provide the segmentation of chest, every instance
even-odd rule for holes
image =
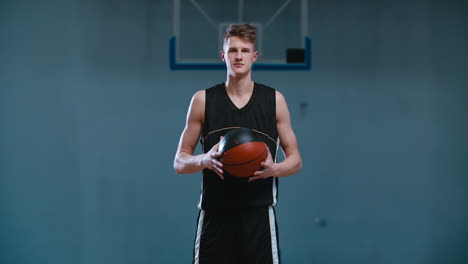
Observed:
[[[241,109],[245,107],[249,102],[251,98],[251,95],[241,96],[243,97],[235,96],[228,95],[228,100],[230,100],[233,105],[238,109]]]

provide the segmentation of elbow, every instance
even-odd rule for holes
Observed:
[[[298,153],[295,165],[295,170],[294,174],[295,174],[301,171],[303,166],[303,164],[301,156]]]
[[[179,167],[174,166],[174,171],[178,174],[184,174],[184,171]]]
[[[183,172],[182,166],[179,163],[177,159],[177,157],[174,161],[173,166],[174,171],[178,174],[182,174]]]
[[[300,158],[297,165],[297,169],[296,173],[300,172],[302,170],[303,164],[301,159]]]

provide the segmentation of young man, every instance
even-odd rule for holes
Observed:
[[[253,82],[251,76],[251,69],[258,56],[255,46],[256,28],[245,23],[244,25],[232,25],[226,29],[221,58],[226,64],[227,70],[226,82],[207,89],[196,92],[193,97],[189,108],[185,127],[180,139],[174,162],[174,170],[180,174],[194,173],[203,170],[201,197],[198,206],[200,210],[194,248],[193,263],[198,264],[214,263],[219,264],[279,263],[277,228],[273,206],[276,205],[278,178],[293,175],[302,169],[302,163],[286,102],[282,94],[272,88]],[[267,160],[262,163],[263,168],[247,179],[234,177],[223,172],[223,165],[218,159],[221,155],[218,151],[219,141],[223,135],[237,127],[248,127],[259,133],[264,139],[270,150]],[[277,148],[280,143],[286,158],[280,163],[275,163]],[[205,154],[192,155],[200,137]]]

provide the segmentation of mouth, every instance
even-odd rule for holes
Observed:
[[[239,67],[245,65],[241,63],[235,63],[234,66],[238,66]]]

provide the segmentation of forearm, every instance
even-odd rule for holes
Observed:
[[[299,172],[302,168],[302,162],[301,158],[299,154],[294,154],[296,155],[291,155],[281,162],[275,164],[275,177],[285,177],[290,176]]]
[[[187,153],[182,152],[177,155],[177,156],[174,161],[174,167],[175,171],[179,174],[188,174],[197,172],[202,170],[206,167],[203,164],[203,157],[205,154],[196,155],[192,155]]]

